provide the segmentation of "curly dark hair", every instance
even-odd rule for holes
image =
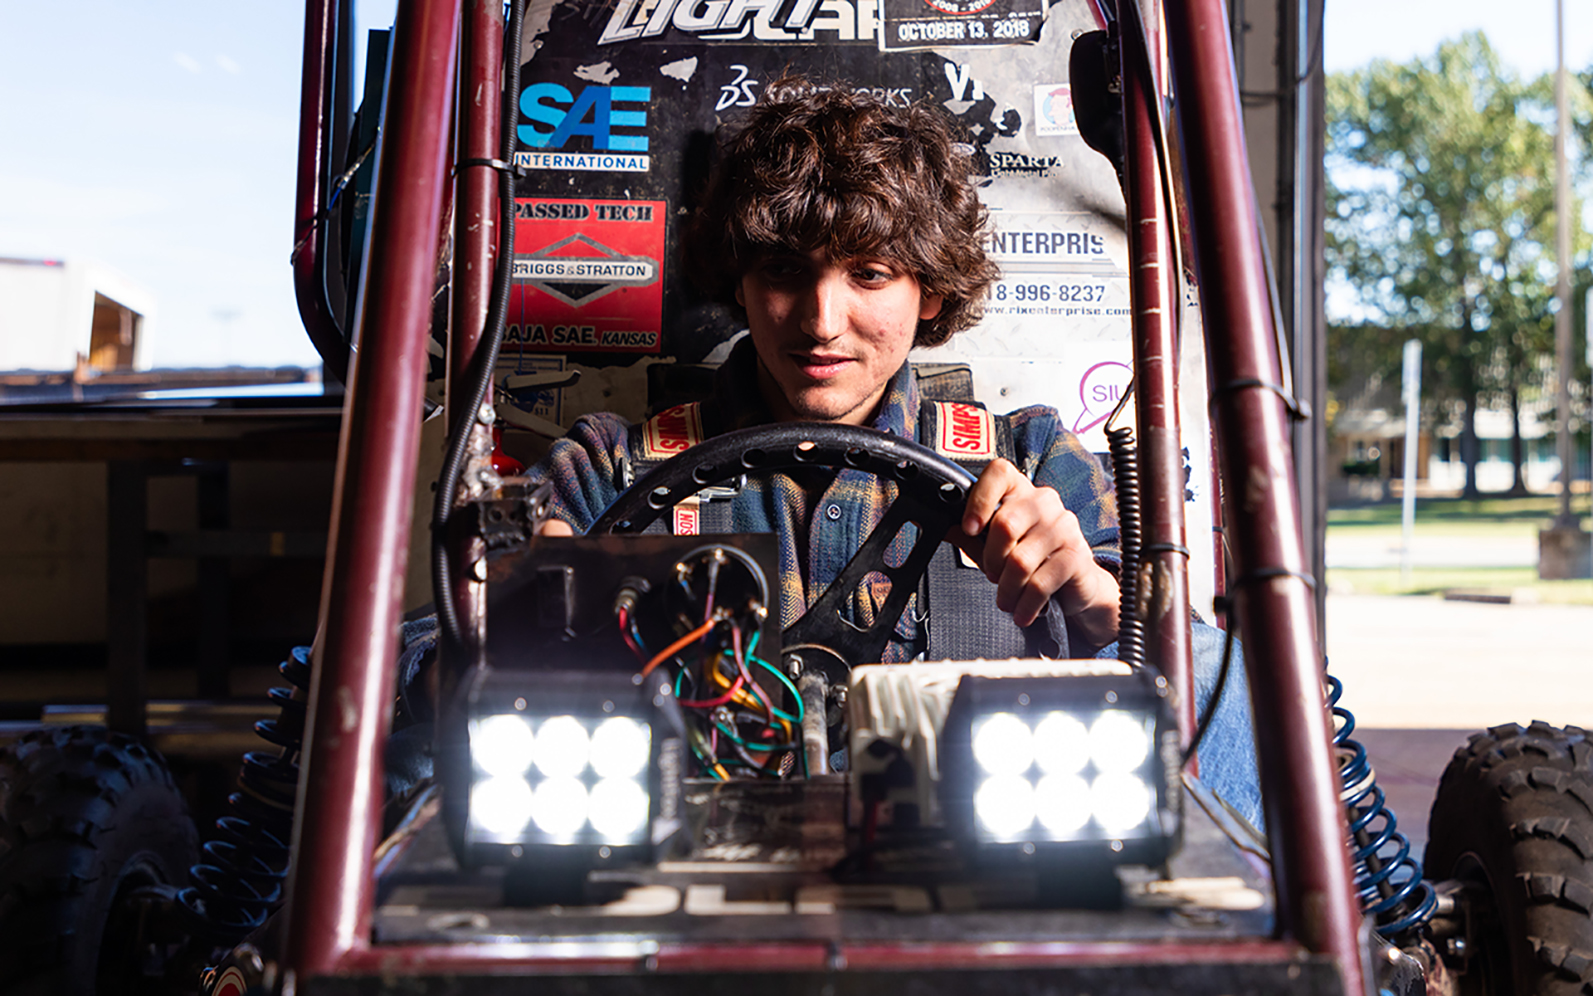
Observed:
[[[880,255],[913,273],[924,293],[942,295],[944,304],[935,318],[919,322],[914,345],[937,346],[978,320],[985,291],[999,272],[984,250],[986,216],[972,184],[973,169],[966,147],[957,142],[945,114],[923,103],[893,108],[867,90],[837,83],[821,87],[800,76],[785,76],[769,85],[743,125],[723,143],[700,203],[682,235],[682,265],[689,280],[717,300],[732,304],[739,281],[760,259],[774,253],[821,251],[832,261]]]

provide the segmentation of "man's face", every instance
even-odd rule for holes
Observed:
[[[825,421],[861,425],[871,420],[887,383],[908,357],[919,321],[935,318],[943,304],[940,295],[924,295],[916,278],[887,259],[870,257],[834,262],[815,252],[770,255],[757,262],[740,281],[735,298],[747,311],[751,337],[760,360],[759,386],[777,419]]]

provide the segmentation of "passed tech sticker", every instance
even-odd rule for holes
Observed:
[[[665,245],[665,201],[524,198],[517,200],[513,294],[505,349],[519,347],[531,352],[578,352],[659,353],[662,318],[662,274]]]

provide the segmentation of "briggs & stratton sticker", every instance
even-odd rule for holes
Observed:
[[[1044,0],[883,0],[882,26],[879,35],[879,45],[882,51],[898,51],[924,48],[973,47],[1035,43],[1038,39],[1045,12]]]
[[[513,296],[506,350],[518,347],[527,351],[587,351],[658,353],[661,345],[666,214],[664,201],[517,198]]]

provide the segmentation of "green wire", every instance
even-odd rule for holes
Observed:
[[[760,658],[748,656],[752,662],[761,666],[776,678],[791,693],[793,700],[797,705],[797,715],[793,717],[777,709],[774,710],[776,714],[790,721],[800,723],[803,715],[803,706],[800,694],[792,683],[776,668],[768,662]]]
[[[753,634],[746,650],[747,659],[761,666],[776,678],[790,693],[797,707],[797,715],[793,716],[771,706],[775,714],[791,722],[800,723],[803,715],[803,704],[800,694],[794,685],[775,667],[755,655],[755,650],[761,636],[761,630],[756,630]]]
[[[805,711],[800,694],[794,685],[776,668],[768,662],[753,655],[762,631],[755,631],[745,651],[748,660],[760,666],[777,679],[790,693],[798,711],[795,716],[768,703],[773,715],[792,723],[800,724]],[[747,741],[715,721],[714,725],[719,732],[747,749],[767,751],[777,748]],[[686,669],[682,668],[677,673],[674,685],[675,697],[680,698]],[[711,776],[717,779],[718,775],[712,769],[709,759],[700,755],[698,759]],[[731,759],[713,758],[714,763],[731,763]],[[801,759],[806,777],[806,758],[804,754]],[[794,750],[801,756],[801,748],[782,748]],[[693,754],[697,753],[693,744]]]
[[[804,706],[800,693],[789,679],[771,664],[753,655],[760,635],[761,631],[755,631],[746,652],[748,659],[761,666],[776,678],[790,693],[797,707],[797,715],[793,717],[779,709],[771,708],[775,714],[791,722],[801,723],[804,712]],[[809,777],[808,765],[805,751],[800,744],[793,749],[801,761],[804,779]]]
[[[792,745],[780,745],[764,744],[748,741],[718,722],[714,722],[714,725],[721,735],[725,736],[734,742],[750,750],[766,751],[785,750],[795,750],[799,747]]]

